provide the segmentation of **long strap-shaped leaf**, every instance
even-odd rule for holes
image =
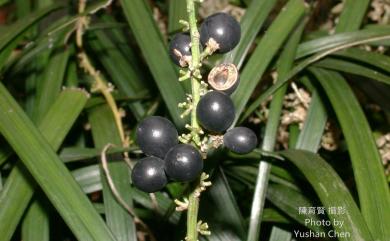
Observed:
[[[272,228],[271,235],[269,241],[290,241],[292,236],[290,232],[286,231],[275,226]]]
[[[238,68],[240,68],[249,50],[259,31],[262,27],[269,14],[277,1],[275,0],[260,0],[256,1],[252,1],[248,7],[240,23],[241,27],[241,37],[240,41],[236,47],[230,53],[225,55],[224,60],[236,64]]]
[[[207,237],[207,240],[212,241],[237,241],[242,240],[245,235],[244,222],[242,216],[225,175],[221,167],[216,169],[214,175],[213,184],[203,198],[201,205],[201,216],[210,223],[214,223],[213,228],[212,235]]]
[[[386,27],[378,29],[370,29],[356,30],[352,32],[340,33],[308,41],[301,44],[298,48],[296,58],[301,58],[313,54],[320,52],[325,51],[344,45],[355,42],[363,41],[367,39],[373,39],[373,43],[376,38],[381,39],[382,36],[390,35],[390,27]]]
[[[287,186],[278,184],[270,184],[268,188],[267,194],[267,198],[277,207],[300,224],[306,225],[304,220],[309,219],[316,221],[320,221],[320,217],[315,214],[308,214],[310,213],[301,214],[297,211],[297,207],[313,207],[314,203],[308,198],[307,194],[299,192]],[[321,226],[311,225],[307,225],[307,228],[317,232],[320,232],[326,230]]]
[[[271,168],[271,164],[263,160],[260,160],[257,176],[255,189],[253,197],[249,227],[247,240],[250,241],[258,240],[260,235],[261,218],[263,209],[265,205],[265,200],[269,176]],[[262,149],[269,151],[273,151],[276,142],[277,130],[279,125],[284,96],[287,89],[287,84],[284,87],[276,91],[270,106],[269,116],[262,145]],[[293,65],[294,58],[296,49],[298,45],[305,26],[305,22],[302,22],[288,41],[286,46],[282,53],[278,63],[278,75],[282,78],[286,75]]]
[[[338,56],[345,57],[343,58],[351,59],[355,61],[364,63],[381,69],[388,72],[390,71],[390,57],[386,55],[375,52],[367,51],[362,49],[356,48],[352,48],[334,53],[333,55]]]
[[[339,71],[362,76],[390,85],[390,75],[386,75],[385,73],[379,72],[376,69],[367,67],[363,65],[357,64],[353,62],[343,60],[334,58],[329,58],[329,57],[314,64],[316,65],[313,66]]]
[[[325,107],[321,99],[320,95],[315,88],[312,93],[312,97],[308,111],[307,116],[302,129],[298,137],[297,142],[295,146],[296,149],[300,149],[315,152],[319,149],[320,144],[324,129],[326,125],[327,115]]]
[[[316,192],[325,208],[334,207],[341,207],[345,208],[346,212],[345,214],[333,214],[332,212],[328,212],[328,217],[332,220],[342,221],[343,223],[342,227],[333,225],[335,231],[340,232],[349,233],[351,237],[339,237],[339,240],[362,241],[371,241],[373,240],[366,224],[357,206],[344,183],[330,165],[318,155],[307,151],[299,150],[289,150],[281,152],[281,154],[291,161],[304,175],[310,183]]]
[[[1,232],[0,240],[9,240],[14,232],[20,219],[32,196],[36,184],[22,163],[19,162],[12,170],[6,182],[4,192],[1,192],[0,197],[0,234]],[[74,122],[80,114],[87,100],[87,97],[84,92],[76,89],[67,89],[60,94],[39,125],[39,128],[44,136],[51,144],[54,150],[57,150],[69,131]],[[72,109],[68,107],[72,105]]]
[[[300,0],[290,0],[284,8],[284,9],[274,21],[270,28],[269,28],[257,47],[243,70],[239,87],[232,96],[236,109],[236,121],[243,110],[253,91],[259,82],[261,77],[278,50],[294,28],[303,15],[306,9],[304,1]]]
[[[183,26],[178,22],[181,20],[187,19],[186,2],[187,1],[179,0],[170,0],[169,3],[169,7],[168,14],[169,12],[168,21],[168,32],[171,33],[178,31],[180,31]]]
[[[150,69],[161,94],[164,100],[173,120],[177,126],[183,127],[185,122],[180,118],[181,110],[177,107],[178,103],[185,100],[185,96],[184,91],[178,81],[178,76],[169,57],[167,48],[164,44],[161,36],[152,17],[147,1],[141,0],[135,0],[129,1],[121,0],[122,7],[130,26],[139,45],[145,59]]]
[[[294,76],[310,65],[329,55],[341,50],[361,44],[371,43],[379,39],[384,40],[390,39],[390,28],[385,30],[376,32],[375,34],[370,34],[362,36],[359,35],[352,38],[345,39],[342,41],[337,41],[333,44],[331,48],[326,48],[326,50],[320,52],[314,55],[307,58],[301,62],[296,65],[282,80],[277,82],[269,88],[250,105],[247,109],[242,115],[240,119],[242,121],[252,113],[258,106],[278,89],[285,84]],[[310,52],[311,48],[316,53],[315,46],[310,46]],[[355,34],[353,33],[346,33],[349,34]]]
[[[359,29],[368,7],[370,0],[345,0],[343,4],[344,6],[343,10],[340,16],[340,18],[336,27],[336,32],[344,32]]]
[[[33,13],[20,20],[12,25],[8,27],[6,32],[0,36],[0,52],[4,47],[8,45],[10,41],[17,37],[22,33],[29,27],[37,21],[49,13],[61,7],[61,5],[57,4],[44,8]]]
[[[18,155],[34,178],[38,183],[79,240],[96,240],[113,241],[115,240],[105,224],[81,189],[65,166],[52,149],[47,141],[32,123],[3,85],[0,85],[0,131]],[[49,123],[55,125],[58,123]],[[63,128],[58,125],[57,128]]]
[[[106,222],[118,241],[137,241],[136,231],[133,218],[127,212],[118,202],[112,192],[106,180],[104,173],[101,170],[101,176]],[[120,146],[122,145],[120,138],[111,109],[106,105],[101,105],[91,110],[89,114],[89,120],[91,125],[91,129],[94,142],[96,148],[102,149],[109,143]],[[129,205],[132,206],[131,186],[129,180],[129,170],[124,161],[119,159],[118,161],[122,161],[123,166],[118,163],[114,165],[109,164],[110,173],[114,183],[120,194]]]
[[[133,53],[129,55],[131,48],[125,49],[130,51],[123,53],[117,46],[120,40],[114,31],[107,33],[102,30],[95,31],[96,39],[91,39],[88,43],[99,57],[100,56],[99,60],[110,76],[112,80],[119,90],[127,97],[133,96],[140,92],[146,92],[144,76],[140,76],[136,66],[132,65],[129,61],[130,58],[136,58]],[[140,102],[130,103],[129,106],[134,116],[139,120],[143,118],[146,111]],[[117,39],[117,43],[113,41]],[[134,62],[138,60],[133,60]]]
[[[374,140],[370,127],[362,110],[352,90],[348,84],[338,73],[314,68],[310,69],[317,78],[323,87],[334,109],[346,140],[353,167],[355,179],[359,196],[360,207],[373,236],[378,240],[386,240],[390,235],[390,212],[388,211],[390,206],[390,195],[385,177],[381,159]]]

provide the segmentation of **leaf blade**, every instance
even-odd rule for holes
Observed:
[[[163,43],[161,35],[159,32],[151,15],[149,7],[146,2],[142,0],[128,1],[121,0],[121,2],[125,15],[139,45],[147,63],[151,71],[157,85],[175,124],[180,127],[184,127],[184,120],[180,118],[180,110],[177,106],[179,103],[185,100],[185,94],[183,89],[178,82],[178,76],[174,67],[168,55],[167,47]]]
[[[390,204],[390,196],[381,160],[371,130],[364,114],[357,100],[348,84],[338,73],[319,69],[312,68],[310,69],[317,78],[324,89],[331,103],[340,124],[348,146],[349,155],[350,154],[361,207],[362,213],[374,237],[380,240],[384,240],[390,236],[390,229],[387,227],[390,222],[390,213],[386,211]]]
[[[253,90],[260,80],[261,77],[270,62],[290,32],[301,18],[305,12],[306,7],[303,1],[299,0],[290,0],[286,6],[284,11],[280,14],[267,31],[267,34],[262,39],[249,60],[242,72],[240,84],[235,92],[232,96],[236,109],[236,114],[237,116],[235,122],[247,103]]]
[[[2,84],[0,86],[0,110],[2,114],[0,116],[0,130],[1,132],[27,167],[34,177],[76,236],[81,240],[103,240],[107,241],[111,240],[115,240],[102,220],[64,165],[51,148],[45,139],[28,118]]]
[[[224,60],[234,63],[239,70],[249,49],[257,34],[262,27],[267,17],[276,3],[276,0],[262,0],[261,2],[257,1],[252,1],[248,7],[240,23],[241,27],[241,34],[242,38],[236,47],[227,55],[225,55]]]
[[[287,150],[281,152],[281,155],[285,157],[301,170],[316,192],[324,207],[344,207],[347,211],[345,215],[341,215],[333,214],[328,212],[328,217],[332,220],[333,218],[344,222],[344,226],[340,227],[334,225],[333,228],[338,232],[349,232],[351,236],[349,237],[339,237],[339,240],[373,240],[371,236],[366,223],[357,206],[349,192],[349,191],[335,171],[331,167],[331,166],[318,155],[307,151],[299,150]]]

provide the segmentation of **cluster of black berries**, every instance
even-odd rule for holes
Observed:
[[[162,117],[152,116],[142,121],[138,127],[136,134],[137,142],[141,149],[148,157],[139,160],[132,172],[132,182],[138,188],[146,192],[154,192],[164,188],[169,178],[177,181],[190,181],[199,176],[203,168],[203,161],[200,153],[193,145],[183,144],[178,144],[178,132],[170,121]],[[235,110],[233,102],[229,96],[237,87],[239,83],[239,75],[235,64],[224,63],[213,68],[208,75],[208,84],[214,89],[201,97],[197,106],[196,113],[199,124],[205,129],[211,133],[220,135],[231,126],[235,118]],[[208,17],[202,24],[200,30],[200,39],[203,49],[212,44],[215,52],[225,53],[233,49],[239,43],[241,31],[239,23],[230,15],[223,13],[218,13]],[[245,154],[250,152],[257,146],[257,137],[253,131],[244,127],[236,127],[227,131],[223,136],[223,145],[234,153]],[[172,60],[181,67],[187,66],[191,59],[190,36],[186,33],[178,33],[171,42],[169,49]]]
[[[146,192],[155,192],[162,189],[168,183],[168,177],[174,180],[183,182],[187,181],[191,181],[199,175],[203,168],[203,162],[202,157],[198,150],[191,145],[185,144],[178,144],[178,133],[174,125],[168,119],[157,116],[151,116],[142,121],[137,128],[136,133],[136,139],[140,148],[147,157],[139,160],[133,169],[131,177],[134,185],[139,189]]]

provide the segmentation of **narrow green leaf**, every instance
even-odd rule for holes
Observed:
[[[143,76],[139,76],[132,65],[128,61],[129,56],[125,56],[120,52],[116,46],[117,44],[112,41],[112,37],[101,31],[95,31],[94,33],[98,39],[92,39],[88,42],[89,44],[95,52],[103,66],[110,76],[113,82],[124,95],[126,97],[132,97],[138,93],[146,91],[145,86],[143,80]],[[139,120],[144,116],[146,111],[140,102],[130,103],[130,108],[134,115]]]
[[[322,43],[318,43],[318,47],[325,50],[307,58],[296,65],[286,76],[283,80],[279,81],[270,87],[253,102],[242,115],[241,120],[245,119],[247,117],[264,101],[278,89],[285,84],[294,76],[310,65],[329,55],[341,50],[361,44],[370,43],[379,39],[385,40],[386,39],[390,39],[390,28],[388,29],[381,29],[381,32],[376,32],[374,38],[372,34],[358,34],[358,32],[346,33],[349,37],[341,41],[337,41],[331,44],[333,48],[329,48],[325,45],[321,47]],[[307,50],[317,52],[315,44],[303,51],[301,48],[301,54]],[[355,37],[349,36],[349,34],[356,35]],[[299,57],[298,53],[295,57]],[[336,36],[334,35],[328,38]],[[336,34],[339,35],[344,35],[342,34]],[[362,32],[365,30],[363,30],[359,32]],[[363,37],[360,35],[364,35]]]
[[[71,49],[60,47],[52,51],[50,48],[41,54],[39,58],[36,59],[35,65],[39,67],[34,70],[44,70],[44,73],[40,74],[39,72],[31,76],[37,80],[32,82],[36,85],[36,93],[33,97],[33,106],[26,106],[32,108],[26,110],[27,114],[30,110],[32,114],[32,119],[36,125],[44,117],[54,101],[56,100],[61,90],[62,82],[63,84],[66,69]],[[25,215],[22,224],[22,239],[25,241],[49,241],[49,212],[43,208],[45,199],[36,196]],[[52,4],[51,0],[40,0],[38,3],[39,8],[43,8]],[[45,24],[46,23],[42,23],[41,26]]]
[[[8,240],[10,239],[32,196],[36,184],[22,163],[18,162],[16,166],[12,170],[5,184],[4,190],[0,194],[0,234],[1,232],[0,240]],[[39,127],[45,137],[51,144],[54,149],[58,149],[61,143],[64,139],[66,135],[83,108],[87,100],[87,96],[82,91],[74,89],[69,89],[62,92],[39,125]]]
[[[40,119],[44,117],[44,115],[57,97],[61,90],[61,87],[63,83],[70,52],[70,48],[59,48],[52,52],[51,56],[48,59],[47,65],[45,67],[45,72],[42,76],[37,82],[37,90],[35,102],[33,119],[39,122]]]
[[[241,38],[239,44],[230,53],[225,55],[224,60],[231,62],[237,65],[237,68],[240,68],[253,42],[268,16],[275,5],[277,1],[275,0],[262,0],[260,1],[252,1],[246,10],[245,14],[242,18],[240,23],[241,27]]]
[[[0,130],[1,132],[29,170],[34,178],[38,183],[79,240],[98,240],[113,241],[115,240],[103,221],[66,168],[42,135],[32,123],[3,85],[0,85]],[[52,125],[58,125],[58,123],[49,123]],[[61,125],[56,128],[63,128]]]
[[[79,147],[75,146],[77,147],[68,147],[61,150],[60,155],[61,159],[65,162],[69,162],[83,160],[95,158],[100,157],[101,153],[102,150],[97,148],[91,148]],[[113,147],[108,150],[107,153],[108,154],[122,153],[125,151],[133,152],[135,151],[139,151],[139,147],[120,148],[122,147]]]
[[[317,90],[314,90],[309,107],[305,121],[302,129],[296,143],[295,148],[309,151],[316,152],[320,146],[321,140],[323,133],[327,120],[327,115],[325,107]]]
[[[289,223],[289,219],[282,214],[278,211],[274,209],[270,208],[265,208],[263,212],[262,222],[271,222],[276,223],[274,222],[281,223]]]
[[[377,29],[365,29],[357,31],[344,33],[340,33],[308,41],[301,44],[300,45],[297,51],[296,58],[301,58],[313,54],[320,52],[325,51],[336,48],[340,46],[347,45],[357,45],[353,43],[358,43],[365,40],[370,39],[371,43],[376,41],[380,39],[384,40],[386,39],[390,39],[390,26],[385,28]]]
[[[91,193],[102,190],[102,184],[99,165],[96,164],[74,170],[72,173],[77,181],[84,191],[86,193]],[[150,210],[154,209],[154,206],[149,195],[148,194],[137,189],[133,188],[131,191],[131,195],[138,204]],[[158,206],[162,213],[166,213],[172,205],[175,205],[171,199],[162,193],[155,193]],[[169,221],[173,224],[177,225],[180,219],[181,212],[175,212],[169,217]],[[127,168],[126,164],[122,162],[114,162],[109,165],[116,165],[122,168]]]
[[[303,173],[314,189],[325,208],[326,208],[329,219],[343,222],[342,226],[332,224],[335,231],[349,233],[351,237],[339,237],[339,240],[348,240],[352,241],[359,240],[374,240],[371,236],[366,223],[357,206],[347,188],[338,175],[327,162],[318,155],[307,151],[299,150],[287,150],[280,153],[294,164]],[[328,211],[327,209],[332,207],[344,207],[347,213],[339,215]]]
[[[99,164],[94,164],[96,165],[89,165],[72,171],[72,174],[85,193],[88,194],[102,190],[102,183],[100,175]]]
[[[101,170],[103,193],[103,198],[105,209],[105,215],[107,224],[118,241],[126,241],[137,240],[135,225],[133,218],[118,202],[112,192],[107,182],[102,170]],[[94,142],[96,148],[101,149],[109,143],[119,146],[122,145],[121,139],[117,130],[114,117],[110,108],[106,105],[102,105],[91,110],[89,114],[89,121],[91,125],[91,129]],[[125,165],[112,165],[108,165],[112,179],[119,193],[129,206],[132,206],[131,188],[129,170]],[[120,161],[124,163],[123,157],[118,157],[115,159],[108,160],[111,162],[116,161]]]
[[[314,207],[313,203],[310,199],[300,192],[282,185],[276,184],[270,184],[267,193],[267,198],[277,207],[285,213],[290,217],[295,220],[299,223],[305,226],[305,220],[310,219],[315,221],[319,221],[321,219],[317,215],[313,214],[299,214],[298,209],[300,207]],[[319,232],[324,231],[324,227],[315,225],[309,225],[306,227],[314,231]]]
[[[343,1],[343,10],[339,18],[336,28],[336,32],[343,32],[352,31],[360,28],[360,26],[363,20],[366,15],[366,12],[370,2],[372,2],[369,0],[347,0]]]
[[[369,125],[363,111],[360,106],[351,88],[338,72],[326,71],[319,69],[312,68],[310,69],[322,85],[335,111],[340,124],[348,146],[348,150],[351,158],[356,183],[359,196],[360,207],[363,215],[374,237],[379,240],[386,240],[390,235],[390,214],[387,210],[390,205],[390,195],[383,168],[381,159],[377,148]]]
[[[32,196],[35,185],[33,180],[27,170],[19,163],[18,165],[13,168],[5,183],[0,195],[0,230],[1,234],[0,239],[2,241],[9,241],[11,238]]]
[[[316,65],[313,66],[337,71],[342,72],[358,75],[382,82],[386,84],[390,85],[390,76],[377,71],[377,70],[358,64],[351,62],[339,59],[331,58],[328,57],[314,64]]]
[[[268,65],[275,55],[285,40],[296,25],[303,15],[306,9],[304,1],[300,0],[290,0],[276,19],[263,37],[255,51],[252,55],[241,74],[241,81],[239,87],[232,96],[232,98],[235,104],[237,116],[236,120],[243,110],[253,91],[259,82]]]
[[[161,35],[158,30],[151,14],[151,12],[147,2],[142,0],[127,1],[121,0],[124,12],[145,59],[150,69],[161,94],[164,100],[173,120],[177,126],[182,127],[184,126],[184,120],[180,118],[181,110],[176,106],[181,102],[185,100],[185,93],[178,81],[178,75],[168,55],[168,51],[162,40]]]
[[[27,2],[23,0],[15,0],[16,10],[16,14],[18,19],[22,18],[30,13],[32,8],[32,2],[28,1]]]
[[[243,240],[245,233],[243,218],[235,199],[224,174],[223,170],[219,168],[214,173],[213,185],[210,188],[205,194],[201,200],[200,209],[200,215],[203,216],[205,221],[209,222],[212,232],[212,236],[207,236],[207,240],[212,241],[224,240],[228,241]],[[222,213],[221,210],[225,210]]]
[[[341,51],[339,51],[333,54],[335,56],[340,56],[346,58],[351,59],[358,62],[364,63],[389,72],[390,68],[390,57],[386,55],[382,54],[376,52],[368,51],[358,48],[351,48]]]
[[[132,65],[134,70],[140,79],[142,76],[142,81],[150,77],[145,73],[144,66],[145,68],[144,62],[140,61],[139,54],[135,50],[133,46],[129,45],[129,40],[126,32],[121,29],[115,28],[111,28],[110,31],[106,30],[106,33],[109,33],[110,38],[115,44],[115,48],[119,50],[126,57],[128,62]],[[104,23],[109,24],[119,24],[113,16],[106,14],[101,17],[101,18]],[[138,82],[133,84],[137,84],[137,86],[145,86],[144,83],[138,83],[140,80]],[[121,23],[127,28],[129,24],[125,23]]]
[[[279,228],[275,226],[274,226],[271,231],[271,235],[269,241],[290,241],[292,236],[291,233]]]
[[[23,219],[22,228],[22,241],[50,241],[49,232],[49,219],[47,213],[48,209],[41,200],[38,201],[34,201],[30,207],[26,217]]]
[[[271,165],[267,162],[260,160],[255,189],[252,203],[250,220],[247,241],[253,241],[258,240],[260,235],[260,229],[262,212],[265,205],[265,199],[269,176],[271,169]],[[283,103],[285,93],[287,89],[287,85],[277,91],[273,97],[270,107],[269,114],[262,145],[262,150],[269,151],[273,151],[276,142],[277,134]],[[296,50],[305,26],[305,22],[301,22],[288,41],[279,59],[277,69],[280,80],[285,76],[292,67]]]
[[[168,14],[169,12],[168,19],[168,33],[179,32],[183,27],[184,26],[179,23],[179,20],[184,20],[188,18],[186,8],[187,10],[186,1],[180,0],[170,0],[169,5],[169,9]]]
[[[49,13],[61,7],[61,5],[57,4],[56,4],[49,7],[34,12],[20,20],[8,27],[6,32],[0,36],[0,51],[2,51],[12,40],[16,38],[21,34],[28,28],[36,22],[45,16]]]

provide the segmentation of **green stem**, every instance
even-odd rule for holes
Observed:
[[[187,0],[187,4],[188,20],[190,29],[191,41],[191,46],[192,58],[190,66],[190,70],[194,72],[198,71],[200,64],[200,56],[199,35],[196,16],[195,5],[194,0]],[[198,185],[194,185],[194,188],[192,192],[189,196],[189,202],[187,216],[187,230],[186,241],[198,241],[197,219],[199,206],[199,198],[195,192]],[[196,107],[199,101],[200,97],[200,83],[198,79],[192,74],[191,80],[192,94],[193,101],[192,99],[193,106],[191,114],[191,127],[195,128],[199,128],[199,125],[197,121],[196,111]]]
[[[200,54],[199,31],[198,33],[196,14],[194,0],[187,0],[187,8],[189,23],[191,39],[191,46],[192,58],[191,62],[190,69],[194,73],[199,70],[200,64]],[[193,75],[191,77],[192,94],[193,100],[193,107],[191,115],[191,126],[198,128],[199,126],[196,115],[196,106],[199,101],[200,97],[199,88],[200,90],[200,84],[198,79]]]

